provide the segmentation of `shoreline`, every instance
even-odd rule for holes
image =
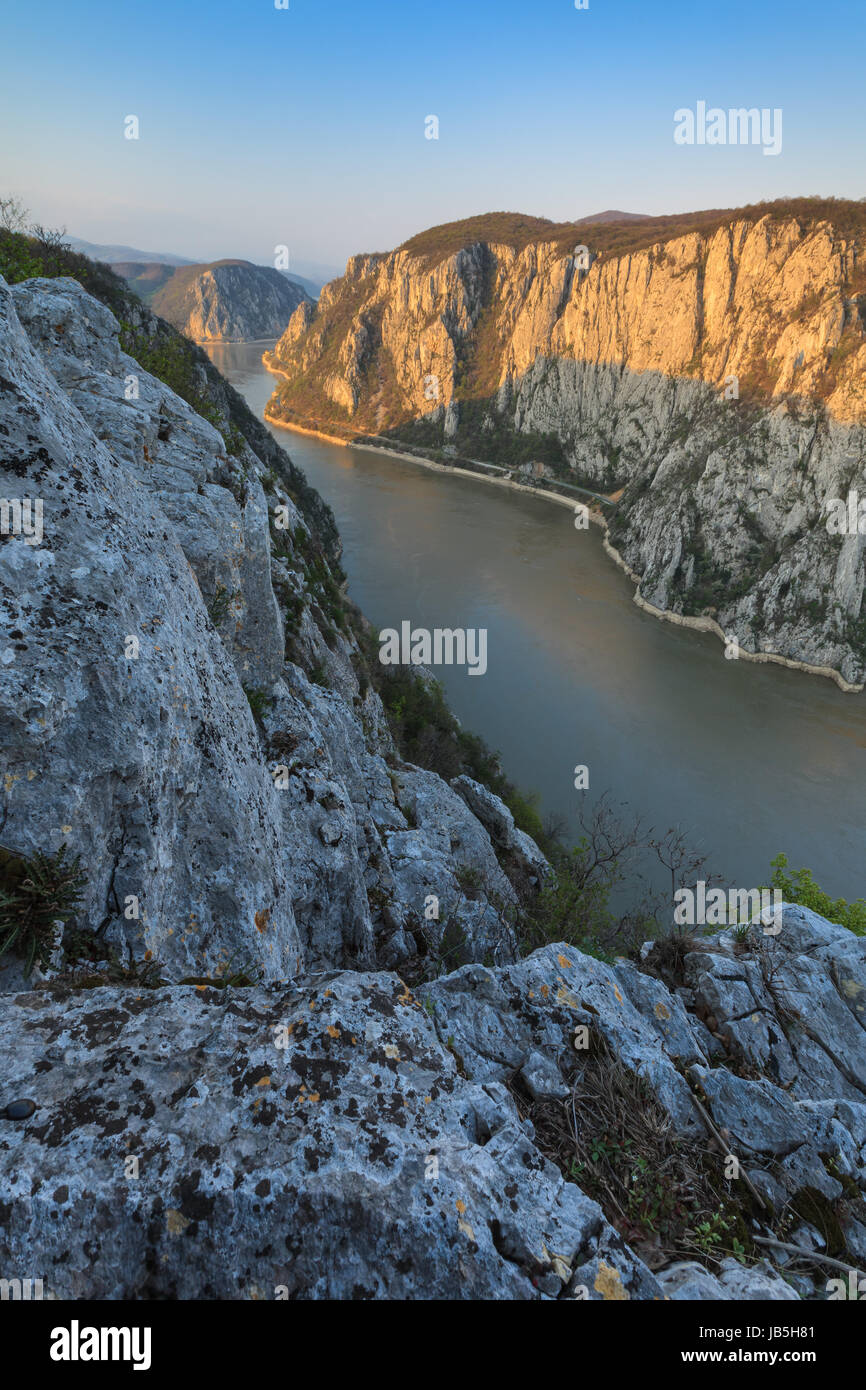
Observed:
[[[267,423],[344,447],[351,447],[417,464],[433,471],[470,478],[541,498],[574,511],[575,502],[559,494],[513,481],[436,462],[417,455],[347,440],[297,425],[271,419],[264,411]],[[715,634],[725,646],[728,640],[721,626],[712,617],[684,615],[671,610],[660,609],[642,597],[638,589],[643,578],[634,571],[608,538],[608,523],[603,514],[588,507],[589,521],[603,529],[602,543],[607,554],[637,587],[632,599],[638,608],[657,619],[694,630]],[[750,652],[740,647],[738,659],[757,664],[775,664],[807,674],[831,679],[844,694],[860,694],[866,689],[866,684],[851,684],[835,668],[815,665],[771,652]],[[280,376],[286,375],[264,364],[270,373]]]

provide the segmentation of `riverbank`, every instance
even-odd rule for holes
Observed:
[[[521,483],[513,479],[444,464],[412,453],[384,448],[347,439],[272,418],[265,409],[265,419],[269,424],[344,447],[357,449],[415,464],[434,472],[470,478],[543,499],[575,511],[576,501],[549,490]],[[602,513],[588,507],[589,520],[602,528],[604,550],[637,587],[632,599],[640,609],[655,618],[689,629],[715,634],[726,648],[729,640],[720,625],[710,616],[691,616],[659,608],[643,598],[639,588],[642,578],[628,563],[608,538],[608,521]],[[775,664],[805,673],[830,679],[846,694],[862,694],[865,685],[849,683],[835,668],[811,664],[773,652],[752,652],[738,646],[738,659],[757,664]],[[285,374],[263,363],[271,374],[281,376]]]
[[[808,674],[822,676],[833,680],[844,693],[862,693],[865,685],[848,683],[839,672],[830,667],[813,665],[772,652],[750,652],[738,646],[738,659],[759,664],[776,664]],[[697,616],[683,615],[671,610],[660,609],[643,598],[638,588],[633,597],[636,605],[650,615],[678,626],[715,634],[727,648],[729,639],[719,624],[709,616]],[[601,516],[600,521],[605,529],[603,544],[606,552],[638,587],[642,578],[628,564],[608,539],[606,520]]]

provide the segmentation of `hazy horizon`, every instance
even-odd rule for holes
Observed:
[[[469,10],[454,0],[409,12],[396,0],[375,0],[361,12],[346,0],[277,9],[272,0],[245,7],[233,0],[175,8],[156,0],[143,13],[97,0],[83,12],[46,0],[38,27],[22,14],[9,15],[0,113],[5,131],[2,189],[19,194],[37,220],[94,243],[127,245],[207,261],[233,255],[268,265],[277,245],[288,245],[292,266],[342,267],[353,252],[390,249],[423,228],[484,212],[511,209],[566,222],[610,207],[654,215],[811,194],[856,198],[864,194],[859,144],[866,108],[859,68],[866,17],[854,0],[826,0],[818,28],[812,5],[769,0],[760,7],[734,0],[721,13],[697,14],[690,0],[670,0],[662,9],[628,0],[576,10],[572,0],[552,0],[529,9],[515,0],[481,0]],[[756,145],[676,145],[674,112],[704,102],[723,109],[747,107],[784,113],[782,151],[770,159]],[[137,116],[139,139],[125,139],[124,122]],[[439,139],[427,139],[435,115]]]

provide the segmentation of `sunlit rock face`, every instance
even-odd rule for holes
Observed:
[[[804,229],[796,220],[768,216],[735,221],[707,235],[692,233],[621,256],[590,255],[587,269],[562,242],[537,240],[522,248],[478,241],[442,259],[404,249],[385,256],[352,258],[343,278],[326,287],[316,309],[300,308],[267,362],[283,374],[269,407],[271,418],[302,423],[306,414],[347,434],[390,434],[427,446],[448,443],[471,456],[508,463],[521,436],[556,446],[557,476],[617,495],[617,510],[606,509],[613,546],[640,580],[639,596],[654,608],[690,619],[710,619],[747,654],[769,654],[838,673],[844,684],[860,687],[866,675],[866,628],[863,607],[866,519],[840,534],[827,527],[830,506],[853,492],[866,503],[866,347],[862,287],[863,248],[825,222]]]

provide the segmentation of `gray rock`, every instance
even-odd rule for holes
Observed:
[[[123,957],[152,955],[170,979],[242,968],[282,980],[304,969],[402,959],[413,951],[429,894],[441,904],[428,932],[432,951],[441,948],[447,922],[463,958],[513,959],[515,891],[499,865],[487,832],[460,797],[435,775],[405,766],[396,775],[384,758],[397,762],[379,697],[359,694],[354,637],[333,636],[309,584],[308,556],[320,544],[292,501],[267,475],[272,505],[283,507],[289,523],[278,529],[261,484],[266,470],[247,444],[230,458],[221,433],[120,349],[114,316],[72,279],[30,281],[2,291],[4,374],[17,390],[3,400],[7,493],[43,496],[47,534],[39,547],[11,537],[0,559],[0,619],[6,632],[23,634],[1,644],[9,678],[0,697],[0,720],[8,761],[0,811],[10,849],[55,851],[64,840],[81,858],[89,883],[78,925],[101,934]],[[310,670],[326,669],[328,690],[285,657],[285,630],[273,583],[296,604],[293,652]],[[155,325],[142,309],[138,332],[145,341]],[[65,669],[55,659],[58,640],[73,659]],[[131,637],[139,643],[139,659],[124,657]],[[4,970],[0,987],[22,985]],[[280,557],[272,560],[271,523]]]
[[[530,837],[515,826],[513,815],[503,801],[481,784],[464,774],[452,780],[451,784],[488,831],[495,847],[513,862],[513,867],[535,883],[541,882],[551,871],[550,864]]]
[[[566,945],[548,946],[515,964],[493,971],[471,964],[424,989],[424,997],[430,1001],[441,1037],[451,1037],[476,1078],[501,1080],[524,1065],[535,1051],[553,1058],[565,1078],[573,1076],[579,1056],[574,1047],[575,1029],[589,1020],[590,1030],[597,1030],[628,1069],[642,1076],[669,1114],[676,1129],[686,1137],[703,1131],[684,1079],[660,1045],[655,1025],[644,1018],[627,996],[613,968]],[[676,1005],[671,995],[667,996],[670,1015],[675,1018]]]
[[[0,549],[0,622],[5,668],[0,710],[5,782],[2,797],[3,843],[19,854],[69,845],[89,871],[83,918],[118,946],[141,957],[148,950],[178,976],[216,971],[238,954],[252,956],[268,978],[281,978],[297,970],[302,950],[280,867],[275,791],[258,754],[253,718],[231,662],[210,621],[194,574],[157,497],[100,441],[27,340],[6,284],[0,281],[0,372],[8,385],[0,403],[3,431],[0,491],[4,496],[35,495],[44,502],[44,539],[39,546],[11,536]],[[50,359],[68,373],[71,351],[92,363],[105,333],[117,333],[112,317],[73,281],[33,284],[32,315],[52,314],[65,329]],[[210,428],[178,401],[177,414],[191,417],[192,454],[214,446]],[[130,638],[139,644],[138,659],[128,656]],[[14,301],[27,302],[27,289],[18,286]],[[123,915],[137,899],[139,918]]]
[[[45,991],[0,998],[0,1044],[11,1062],[5,1088],[37,1099],[38,1112],[12,1133],[0,1124],[0,1260],[5,1271],[38,1267],[51,1293],[60,1298],[413,1298],[552,1298],[570,1286],[576,1270],[597,1258],[603,1290],[615,1287],[660,1297],[659,1284],[608,1227],[599,1208],[544,1159],[527,1136],[504,1088],[465,1081],[422,1006],[395,976],[346,972],[298,982],[293,988],[229,992],[183,987],[124,994],[106,987],[63,999]]]
[[[677,1301],[687,1300],[700,1301],[798,1301],[798,1294],[765,1260],[754,1266],[745,1266],[728,1257],[721,1262],[718,1277],[696,1262],[681,1262],[668,1267],[657,1276],[668,1298]]]

